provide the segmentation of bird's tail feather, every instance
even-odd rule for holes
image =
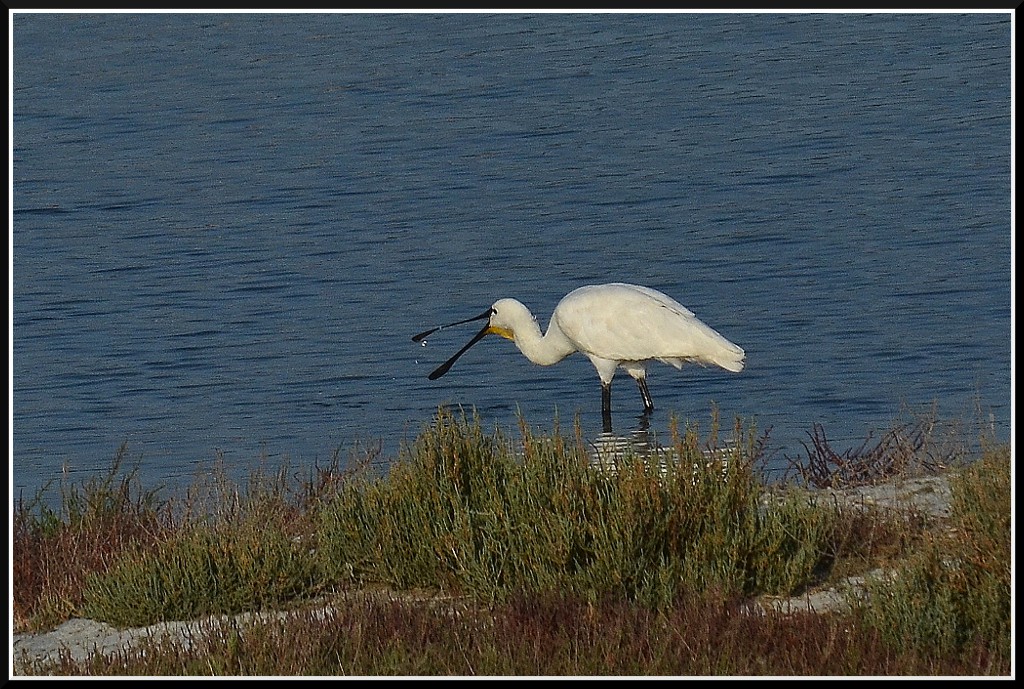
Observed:
[[[743,370],[745,363],[745,353],[743,349],[730,343],[731,347],[717,355],[714,360],[715,365],[731,372],[737,373]]]

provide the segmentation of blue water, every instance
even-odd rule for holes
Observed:
[[[435,334],[423,348],[409,338],[428,327],[478,314],[499,297],[514,296],[533,308],[543,326],[560,296],[583,284],[624,280],[662,289],[747,352],[747,367],[740,375],[700,367],[651,369],[652,431],[666,433],[671,416],[708,427],[712,405],[768,429],[777,460],[798,455],[813,423],[821,423],[841,451],[907,413],[934,409],[944,419],[981,419],[1005,442],[1011,417],[1010,24],[1009,14],[487,15],[15,14],[14,23],[13,491],[28,495],[51,479],[82,478],[106,470],[122,442],[147,485],[181,486],[219,460],[243,474],[258,464],[307,467],[376,443],[389,458],[447,403],[478,411],[485,426],[513,430],[520,412],[535,429],[568,428],[577,414],[588,437],[600,433],[600,387],[591,363],[578,354],[549,369],[532,365],[506,340],[488,337],[437,382],[425,377],[476,332],[476,324]],[[633,382],[621,374],[612,393],[616,432],[635,428],[642,404]]]

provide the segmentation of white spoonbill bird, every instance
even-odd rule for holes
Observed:
[[[553,311],[546,333],[542,333],[536,319],[526,306],[514,299],[500,299],[478,316],[428,330],[412,337],[418,342],[440,329],[487,318],[487,324],[470,342],[428,376],[432,381],[447,373],[458,358],[483,337],[493,333],[513,341],[517,347],[531,362],[545,366],[555,364],[575,351],[587,356],[597,370],[602,386],[602,414],[606,431],[610,431],[611,405],[611,383],[617,368],[621,367],[637,382],[646,415],[655,408],[645,380],[647,363],[657,360],[680,369],[686,362],[717,366],[732,372],[740,372],[744,366],[745,351],[696,318],[694,313],[663,293],[646,287],[622,283],[581,286],[565,296]]]

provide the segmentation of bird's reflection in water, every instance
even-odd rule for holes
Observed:
[[[622,462],[641,460],[649,466],[656,466],[663,475],[667,472],[670,464],[678,461],[679,457],[676,449],[671,445],[666,447],[659,444],[656,432],[650,429],[650,413],[645,413],[637,417],[636,426],[626,435],[619,435],[610,430],[610,425],[606,424],[603,431],[591,442],[591,466],[613,473],[617,471]],[[733,451],[732,443],[727,442],[724,447],[702,450],[706,461],[705,467],[711,468],[713,462],[722,462],[722,472],[727,471],[729,458]],[[692,469],[696,472],[701,470],[700,463],[695,463]]]
[[[656,434],[650,430],[650,413],[644,413],[637,417],[637,425],[626,435],[618,435],[613,432],[609,423],[604,423],[604,429],[591,444],[592,449],[591,462],[593,466],[613,471],[617,469],[620,462],[627,459],[641,459],[648,462],[655,459],[663,463],[668,450],[658,445]]]

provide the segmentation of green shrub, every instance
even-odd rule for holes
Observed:
[[[522,442],[514,446],[497,434],[485,435],[478,423],[441,411],[435,420],[402,455],[385,478],[349,482],[321,514],[318,547],[334,577],[358,583],[382,583],[398,588],[424,587],[451,590],[494,601],[522,591],[563,591],[594,598],[608,594],[663,604],[685,591],[715,590],[722,594],[787,593],[805,585],[826,559],[836,514],[795,500],[769,511],[761,507],[762,486],[752,470],[751,443],[727,450],[728,469],[701,452],[693,433],[664,454],[654,457],[627,455],[611,473],[594,466],[580,444],[569,445],[559,437],[535,437],[524,428]]]
[[[105,572],[92,574],[86,581],[83,597],[82,611],[85,616],[120,626],[145,626],[159,621],[192,619],[210,614],[233,613],[283,606],[295,600],[310,597],[323,589],[323,579],[309,546],[297,541],[278,525],[249,522],[232,528],[197,525],[150,549],[127,552]]]
[[[1010,653],[1011,575],[1010,539],[1011,533],[1009,451],[1006,447],[988,450],[983,458],[951,479],[952,511],[950,528],[929,538],[925,544],[891,580],[873,585],[861,611],[867,623],[878,629],[890,644],[900,647],[910,646],[937,653],[971,652],[980,646],[997,658],[1008,658]]]

